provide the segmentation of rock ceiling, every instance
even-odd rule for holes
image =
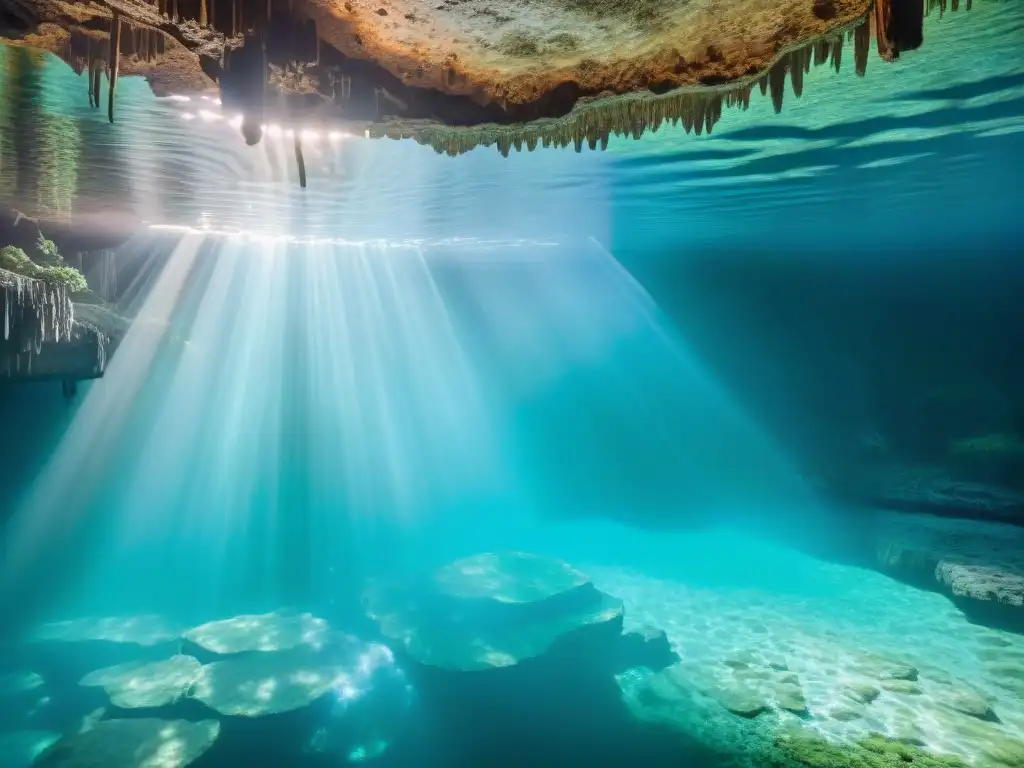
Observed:
[[[117,75],[144,75],[158,96],[219,89],[224,106],[244,114],[242,131],[251,145],[259,142],[267,122],[289,125],[330,122],[373,137],[410,138],[452,155],[483,145],[495,145],[502,153],[544,145],[605,147],[610,135],[639,135],[668,121],[698,133],[711,130],[725,106],[745,107],[754,88],[770,94],[777,111],[781,110],[788,80],[798,97],[810,66],[841,66],[845,49],[859,75],[865,72],[872,47],[884,61],[922,44],[922,17],[936,6],[946,11],[945,0],[492,0],[0,0],[0,33],[9,40],[52,51],[85,76],[90,102],[114,118]],[[301,147],[296,137],[296,156],[301,167]]]

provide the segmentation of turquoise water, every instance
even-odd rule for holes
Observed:
[[[1024,431],[1019,170],[1024,164],[1024,5],[978,1],[971,11],[927,18],[925,46],[890,65],[872,58],[866,78],[817,68],[779,116],[756,94],[748,112],[726,112],[710,138],[673,131],[612,141],[607,153],[542,151],[505,158],[486,147],[452,160],[410,143],[309,136],[309,188],[298,189],[283,138],[251,151],[213,100],[155,99],[141,80],[122,81],[117,125],[89,108],[83,84],[61,61],[0,46],[0,201],[120,239],[111,309],[132,322],[103,376],[66,403],[54,383],[0,384],[3,658],[0,668],[0,766],[132,766],[513,765],[874,766],[856,742],[881,733],[895,749],[992,768],[1024,765],[1024,638],[982,611],[991,602],[1020,611],[1022,530],[897,513],[822,490],[852,472],[861,446],[887,442],[891,453],[935,463],[931,390],[970,390],[970,406],[941,416],[954,438]],[[453,560],[511,550],[572,563],[585,577],[545,560]],[[974,567],[996,578],[1005,600],[972,592]],[[783,736],[834,751],[817,762],[779,741]],[[924,570],[899,571],[888,557],[901,546]],[[906,524],[912,545],[891,532]]]

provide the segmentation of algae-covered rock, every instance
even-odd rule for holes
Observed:
[[[980,744],[980,750],[986,759],[1000,768],[1024,768],[1024,742],[1004,735],[998,735]]]
[[[958,757],[933,755],[917,747],[879,736],[871,736],[850,744],[835,744],[812,734],[788,734],[775,739],[775,745],[785,757],[795,764],[812,768],[893,768],[911,766],[915,768],[967,768]]]
[[[987,665],[986,670],[994,684],[1018,696],[1024,697],[1024,664],[1019,664],[1007,662]]]
[[[143,719],[116,719],[101,721],[81,732],[64,736],[41,755],[35,763],[36,768],[183,768],[198,759],[211,748],[219,735],[220,724],[212,719],[195,722],[180,720]]]
[[[828,713],[829,718],[841,722],[848,722],[861,719],[863,718],[863,712],[858,709],[841,705],[837,705],[830,709]]]
[[[621,636],[623,614],[621,601],[597,590],[587,578],[561,561],[519,553],[479,555],[447,565],[425,584],[389,585],[374,584],[363,594],[368,615],[377,622],[383,635],[399,643],[418,664],[453,671],[481,671],[512,666],[544,654],[557,642],[568,637],[614,637],[617,643]]]
[[[209,652],[223,655],[255,651],[282,651],[301,646],[317,647],[325,642],[331,628],[325,620],[308,613],[292,613],[284,611],[276,611],[267,614],[238,616],[228,619],[210,622],[189,630],[183,634],[186,639]]]
[[[197,659],[184,655],[177,655],[167,660],[149,663],[144,662],[123,664],[95,671],[83,677],[79,684],[86,687],[100,687],[105,690],[114,706],[128,709],[139,708],[160,707],[174,703],[183,696],[186,690],[198,677],[201,665]]]

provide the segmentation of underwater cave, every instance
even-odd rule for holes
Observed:
[[[0,766],[15,768],[324,768],[363,763],[384,768],[543,766],[747,768],[1023,768],[1024,764],[1024,231],[1018,191],[1024,151],[1024,4],[1010,0],[517,0],[0,0]]]

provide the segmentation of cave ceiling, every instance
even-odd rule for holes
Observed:
[[[243,115],[241,130],[249,144],[258,144],[268,123],[299,126],[326,123],[354,133],[417,141],[453,155],[487,144],[504,153],[547,145],[603,148],[612,134],[637,136],[668,122],[697,133],[711,130],[725,108],[745,108],[755,87],[770,95],[779,112],[788,86],[799,97],[811,66],[851,66],[863,75],[871,57],[887,62],[922,44],[922,17],[936,7],[945,12],[946,0],[541,0],[67,0],[0,0],[0,34],[9,41],[56,53],[81,74],[90,103],[116,121],[116,77],[142,75],[159,96],[217,92],[225,107]],[[296,131],[296,157],[301,167],[301,149]]]

